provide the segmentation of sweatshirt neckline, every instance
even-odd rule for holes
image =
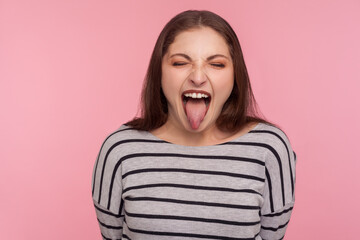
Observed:
[[[147,133],[151,138],[155,140],[162,141],[169,144],[173,146],[187,148],[206,148],[218,146],[225,145],[228,143],[235,142],[240,140],[248,136],[252,131],[256,130],[260,127],[261,123],[259,122],[249,131],[241,135],[227,141],[216,144],[211,145],[193,146],[184,145],[178,144],[171,142],[165,140],[158,137],[151,133],[152,132],[147,131]]]

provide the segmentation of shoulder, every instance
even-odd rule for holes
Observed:
[[[122,126],[108,135],[105,139],[102,144],[95,164],[94,175],[95,180],[103,179],[104,176],[111,176],[118,168],[121,163],[121,159],[126,155],[134,153],[138,149],[142,149],[135,143],[138,141],[144,141],[148,135],[144,132],[136,130],[126,125],[122,125]]]
[[[122,125],[121,127],[107,136],[102,145],[100,151],[100,159],[105,159],[111,156],[118,159],[123,156],[131,154],[138,154],[144,151],[151,149],[157,148],[163,144],[160,144],[166,142],[155,137],[150,132],[146,131],[138,130],[126,125]]]
[[[268,149],[268,154],[273,155],[280,157],[291,158],[295,161],[296,155],[293,149],[289,138],[285,131],[274,125],[265,123],[258,123],[255,128],[250,131],[253,141],[255,141],[262,145]]]
[[[267,149],[265,157],[265,178],[267,185],[267,193],[270,200],[270,205],[264,207],[263,213],[277,211],[287,204],[292,204],[294,200],[296,158],[296,155],[292,147],[288,137],[283,130],[276,126],[269,124],[260,124],[254,131],[254,133],[259,135],[260,142],[267,146]]]
[[[107,159],[112,158],[116,158],[120,157],[121,153],[122,151],[123,153],[123,146],[128,144],[129,143],[136,141],[136,139],[144,139],[146,136],[146,134],[125,125],[122,125],[122,126],[114,131],[107,135],[102,144],[100,150],[98,158],[98,161],[107,161]]]
[[[104,143],[111,143],[111,142],[123,139],[130,137],[136,133],[136,131],[132,128],[126,125],[121,125],[120,128],[119,128],[107,135],[107,136],[104,141]]]
[[[282,145],[289,146],[291,145],[290,140],[285,131],[274,125],[266,123],[259,123],[248,133],[252,133],[253,136],[259,140],[259,142],[270,144],[275,147],[277,146],[275,145]]]
[[[144,131],[140,131],[126,125],[122,125],[122,126],[108,135],[103,142],[102,147],[103,148],[108,148],[114,145],[118,145],[124,143],[133,141],[137,139],[145,139],[149,138],[149,136],[148,132]]]

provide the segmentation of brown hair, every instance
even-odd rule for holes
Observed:
[[[143,87],[141,99],[141,117],[133,119],[125,124],[139,130],[152,130],[161,126],[166,122],[168,115],[167,101],[161,88],[162,66],[162,58],[166,53],[170,45],[178,34],[184,31],[196,28],[205,27],[209,27],[221,34],[226,41],[233,61],[234,71],[234,86],[231,94],[223,106],[222,111],[216,122],[219,129],[231,132],[239,130],[248,122],[257,122],[270,123],[259,116],[257,109],[257,105],[252,91],[246,66],[243,57],[239,41],[235,33],[229,24],[222,18],[216,14],[208,11],[189,10],[178,14],[167,23],[160,34],[155,45],[150,61]]]

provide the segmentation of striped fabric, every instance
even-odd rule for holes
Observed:
[[[168,239],[207,239],[272,240],[283,239],[292,212],[294,201],[295,167],[296,156],[292,149],[287,136],[278,128],[260,122],[248,133],[233,140],[219,145],[194,147],[177,145],[164,141],[145,131],[139,131],[123,126],[105,139],[94,167],[92,186],[92,194],[96,212],[103,239],[161,240]]]

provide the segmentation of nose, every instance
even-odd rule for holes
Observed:
[[[204,85],[207,81],[208,80],[207,76],[201,67],[196,67],[192,72],[189,77],[189,79],[194,86],[198,87]]]

